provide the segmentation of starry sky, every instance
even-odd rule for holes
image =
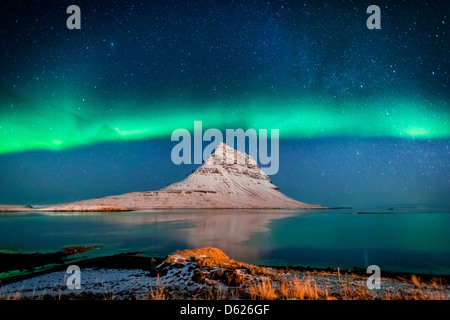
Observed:
[[[301,201],[331,206],[417,204],[450,205],[450,137],[448,11],[445,1],[223,1],[36,1],[3,1],[0,16],[0,32],[2,43],[0,68],[0,204],[56,203],[127,192],[157,189],[179,180],[196,168],[192,165],[173,165],[169,155],[175,143],[169,139],[176,128],[192,129],[195,121],[202,121],[204,129],[280,129],[280,171],[270,178],[283,192]],[[81,30],[68,30],[66,8],[73,3],[81,7]],[[381,8],[381,30],[368,30],[366,8],[375,3]]]

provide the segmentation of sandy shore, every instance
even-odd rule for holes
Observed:
[[[368,276],[361,270],[338,271],[330,268],[325,270],[305,268],[255,266],[232,260],[221,251],[215,248],[203,248],[192,250],[178,251],[165,258],[157,258],[143,257],[136,253],[122,254],[109,257],[95,258],[75,262],[81,268],[81,289],[68,289],[66,283],[67,276],[66,269],[70,262],[63,264],[53,263],[52,267],[42,269],[31,265],[36,263],[22,255],[16,258],[2,255],[2,260],[9,259],[9,269],[19,266],[23,270],[33,268],[35,272],[18,274],[10,271],[9,276],[3,267],[0,291],[0,299],[194,299],[324,299],[328,300],[345,299],[450,299],[450,276],[413,275],[405,273],[382,273],[381,289],[369,290],[366,284]],[[54,258],[61,259],[61,254],[39,261],[52,264]],[[69,257],[74,253],[70,250],[65,253],[65,257]],[[31,261],[25,266],[24,261]]]

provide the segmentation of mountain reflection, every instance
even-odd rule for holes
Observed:
[[[245,244],[250,238],[254,234],[258,232],[269,232],[268,225],[271,221],[290,217],[298,213],[298,211],[275,210],[265,211],[223,210],[202,210],[200,211],[153,212],[140,213],[136,212],[125,215],[121,215],[120,221],[114,221],[125,225],[132,226],[149,224],[149,227],[159,223],[176,223],[178,227],[174,230],[170,228],[173,233],[170,237],[176,237],[185,242],[186,248],[215,247],[219,248],[232,258],[238,259],[258,256],[258,250],[253,249]]]

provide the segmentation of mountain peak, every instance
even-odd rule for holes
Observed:
[[[159,209],[164,210],[177,208],[182,209],[287,209],[318,209],[324,207],[299,202],[281,193],[278,187],[272,184],[269,178],[260,168],[255,160],[250,156],[234,149],[224,143],[220,143],[215,150],[202,165],[185,179],[160,190],[130,193],[98,199],[89,200],[46,208],[46,210],[61,211],[90,211],[93,207],[97,211],[102,211],[101,206],[107,208],[116,207],[125,210],[138,210]]]
[[[245,153],[240,152],[233,148],[222,142],[216,147],[214,152],[209,156],[205,163],[209,165],[227,166],[234,165],[247,165],[258,166],[256,161],[249,155]]]

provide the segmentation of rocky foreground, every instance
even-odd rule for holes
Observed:
[[[319,270],[305,268],[267,267],[253,265],[235,261],[216,248],[200,248],[200,249],[177,251],[164,259],[142,257],[135,254],[123,254],[111,257],[97,258],[77,262],[81,270],[81,289],[68,290],[66,283],[66,266],[56,271],[50,271],[43,274],[3,285],[0,289],[0,298],[5,299],[187,299],[260,299],[266,300],[279,299],[365,299],[450,299],[450,290],[449,277],[418,276],[403,274],[382,274],[381,290],[369,290],[366,285],[367,277],[363,272],[348,271],[342,272],[333,269]]]

